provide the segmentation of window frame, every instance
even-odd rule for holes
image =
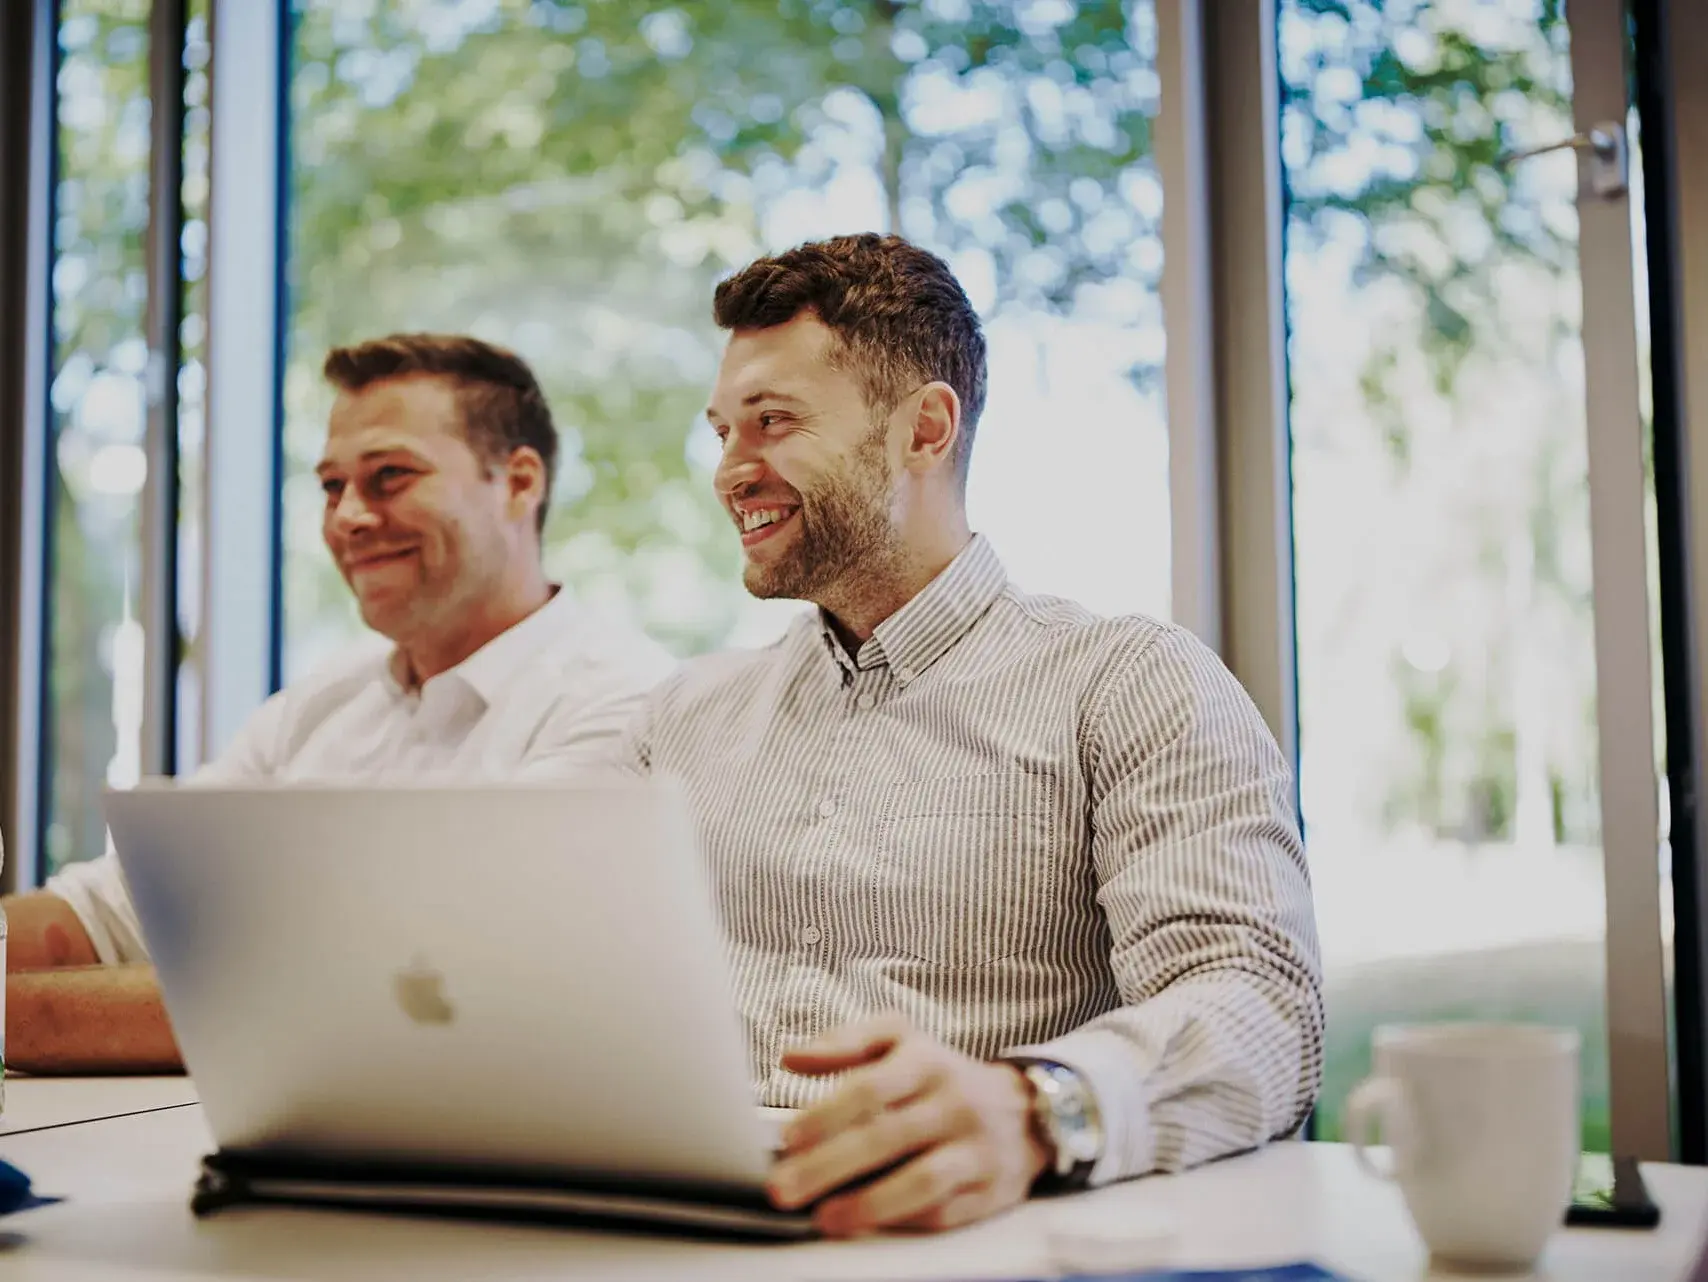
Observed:
[[[57,6],[53,0],[27,0],[0,11],[0,179],[7,190],[24,194],[0,210],[0,421],[13,429],[0,431],[0,493],[16,499],[0,507],[0,783],[0,829],[5,833],[8,856],[0,870],[0,890],[29,889],[40,877],[39,817],[44,804],[45,778],[40,769],[48,613],[46,568],[49,554],[48,411],[52,335],[50,286],[52,194],[56,179],[53,87],[57,69]]]

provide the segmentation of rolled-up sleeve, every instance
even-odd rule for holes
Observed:
[[[1089,707],[1081,744],[1092,804],[1092,857],[1111,940],[1111,965],[1124,1005],[1050,1042],[1011,1052],[1048,1057],[1075,1068],[1090,1081],[1104,1115],[1107,1149],[1092,1178],[1098,1184],[1155,1170],[1176,1171],[1286,1135],[1302,1124],[1314,1102],[1322,1074],[1324,1025],[1320,961],[1308,870],[1293,806],[1290,770],[1254,704],[1216,656],[1187,632],[1172,628],[1140,639],[1111,665]]]
[[[50,879],[43,888],[66,902],[76,914],[101,964],[114,964],[144,961],[147,955],[140,928],[118,860],[110,844],[104,854],[92,860],[69,864]]]

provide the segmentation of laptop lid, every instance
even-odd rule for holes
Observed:
[[[759,1190],[768,1167],[768,1131],[756,1111],[720,933],[684,801],[666,782],[639,781],[577,786],[219,788],[162,784],[107,794],[107,816],[180,1046],[222,1150],[423,1162],[494,1172],[590,1175]]]

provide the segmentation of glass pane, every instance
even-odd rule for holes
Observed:
[[[1583,1033],[1583,1134],[1587,1148],[1608,1146],[1604,937],[1574,161],[1569,152],[1503,168],[1502,152],[1571,134],[1569,38],[1560,4],[1527,0],[1464,4],[1284,1],[1280,45],[1287,94],[1282,148],[1292,197],[1288,229],[1302,806],[1318,899],[1328,988],[1330,1042],[1319,1134],[1335,1137],[1346,1092],[1367,1069],[1370,1032],[1379,1021],[1468,1017],[1516,1018],[1574,1025]]]
[[[203,580],[201,523],[204,505],[204,461],[206,382],[208,208],[209,186],[209,0],[188,0],[186,17],[182,202],[184,224],[180,240],[183,299],[179,336],[179,482],[177,608],[182,651],[177,675],[176,766],[179,774],[191,772],[202,760],[201,726],[200,599]]]
[[[348,594],[319,545],[319,494],[312,474],[329,406],[317,369],[327,346],[400,329],[471,331],[514,347],[536,366],[564,433],[565,458],[547,541],[548,569],[583,595],[621,606],[680,652],[768,638],[798,606],[749,601],[738,579],[738,548],[708,486],[716,443],[699,417],[722,343],[708,316],[715,279],[761,252],[841,231],[894,228],[947,256],[989,323],[992,385],[971,474],[970,512],[1024,584],[1077,596],[1100,609],[1168,613],[1169,545],[1166,448],[1160,389],[1160,187],[1149,149],[1158,91],[1150,0],[929,0],[921,5],[735,0],[715,5],[510,3],[391,6],[298,0],[292,83],[291,354],[286,383],[286,669],[296,675],[357,632]]]
[[[44,828],[48,870],[100,853],[105,839],[99,793],[105,784],[132,784],[140,769],[143,660],[140,622],[140,492],[145,476],[144,327],[149,137],[147,0],[63,0],[60,6],[57,100],[58,177],[52,282],[54,339],[52,515],[48,596],[51,624],[44,758],[50,772]]]

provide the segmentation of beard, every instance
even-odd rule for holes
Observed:
[[[853,450],[845,471],[800,492],[799,528],[787,554],[768,566],[748,561],[742,578],[750,594],[759,599],[816,600],[858,566],[873,571],[886,561],[893,534],[889,512],[890,472],[885,455],[885,427],[881,424]]]

